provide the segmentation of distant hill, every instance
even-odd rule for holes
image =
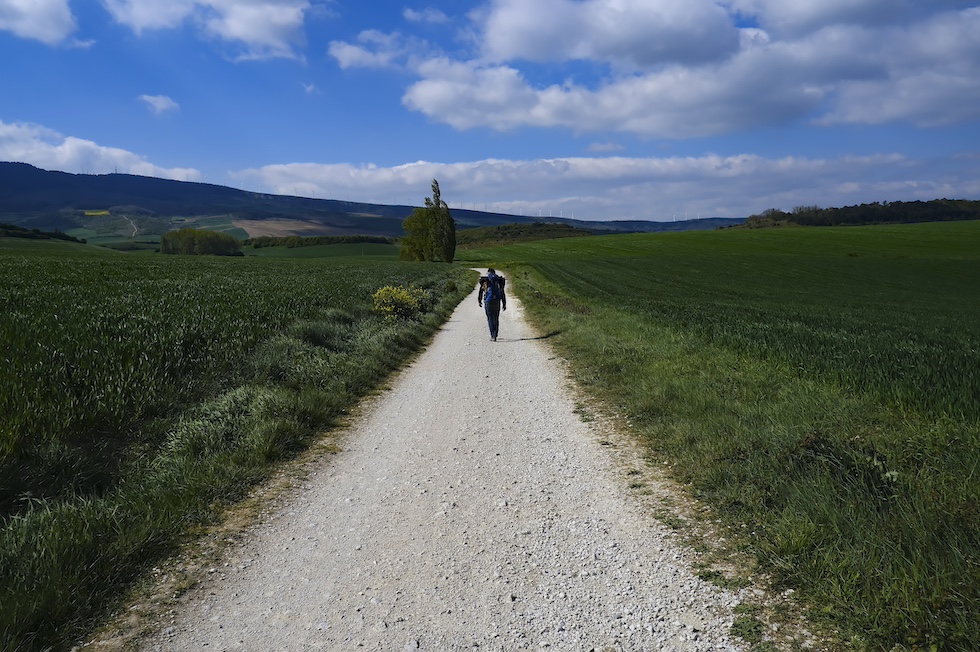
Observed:
[[[73,229],[115,230],[120,234],[160,234],[181,223],[172,219],[205,216],[222,216],[251,237],[366,235],[397,237],[403,235],[402,222],[414,206],[372,204],[257,193],[212,184],[171,180],[125,174],[88,175],[43,170],[25,163],[0,162],[0,221],[27,228],[67,232]],[[451,209],[458,228],[483,227],[517,223],[561,223],[595,232],[643,232],[716,228],[741,223],[742,219],[713,218],[675,222],[633,221],[591,221],[556,218],[538,218],[462,209]]]
[[[22,163],[0,163],[0,221],[28,227],[66,230],[87,226],[96,211],[107,211],[111,215],[163,218],[211,215],[230,215],[244,223],[272,220],[301,222],[283,227],[284,235],[338,235],[353,234],[401,235],[401,221],[413,207],[386,206],[255,193],[212,184],[178,181],[124,174],[89,175],[47,171]],[[289,232],[291,227],[300,233]],[[255,235],[274,235],[268,232]]]

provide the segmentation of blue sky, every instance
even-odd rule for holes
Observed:
[[[770,208],[941,198],[980,199],[980,2],[969,0],[422,0],[0,0],[0,160],[27,162],[46,169],[91,173],[125,172],[320,198],[420,205],[435,177],[449,206],[584,219],[677,219],[712,216],[741,217]]]

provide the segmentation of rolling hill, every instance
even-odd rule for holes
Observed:
[[[295,235],[349,235],[354,234],[402,236],[402,220],[413,210],[414,206],[386,205],[257,193],[218,185],[121,174],[90,175],[43,170],[25,163],[0,162],[0,222],[31,228],[68,232],[81,229],[114,231],[121,236],[160,234],[177,224],[185,225],[188,218],[221,217],[223,230],[243,232],[253,237]],[[510,224],[544,222],[566,224],[598,233],[709,229],[741,223],[742,219],[710,218],[672,222],[636,221],[591,221],[556,218],[540,218],[453,208],[452,214],[459,229]]]

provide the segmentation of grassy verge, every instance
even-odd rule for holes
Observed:
[[[72,304],[80,306],[61,339],[57,328],[33,329],[34,338],[19,339],[7,362],[46,373],[62,394],[32,404],[32,410],[53,410],[58,418],[37,417],[50,426],[41,436],[11,420],[17,409],[0,416],[8,447],[0,461],[8,497],[0,541],[0,650],[64,649],[112,606],[125,587],[170,550],[195,526],[209,521],[273,471],[277,462],[297,454],[427,342],[476,280],[471,272],[450,266],[307,261],[167,260],[113,256],[67,257],[60,248],[56,256],[0,257],[14,289],[37,291],[44,300],[30,305],[30,318],[51,321],[69,316]],[[420,286],[432,300],[431,310],[414,319],[387,319],[372,312],[372,292],[386,284]],[[107,397],[100,410],[85,411],[85,399],[76,401],[84,417],[59,428],[65,396],[96,396],[89,382]],[[106,338],[97,324],[137,312],[136,306],[159,302],[168,309],[141,313],[149,322],[131,330],[112,328]],[[188,296],[177,290],[188,284],[207,287],[202,296],[236,297],[235,301],[202,301],[186,311]],[[43,470],[47,483],[18,484],[24,469]],[[157,349],[179,356],[176,366],[159,368],[166,360]],[[46,369],[41,353],[58,350]],[[0,319],[28,319],[23,309]],[[71,337],[90,336],[83,345],[70,346]],[[4,380],[29,383],[30,373]],[[86,356],[95,347],[106,363]],[[135,349],[147,352],[147,359],[130,355]],[[127,282],[113,283],[120,268]],[[124,378],[113,375],[120,367],[129,370]],[[165,346],[178,333],[176,348]],[[61,289],[45,294],[45,285]],[[85,313],[94,324],[84,327]]]
[[[738,234],[732,232],[563,241],[475,253],[509,271],[531,315],[545,332],[560,331],[551,341],[572,361],[578,381],[630,420],[656,460],[669,463],[672,473],[730,524],[780,588],[793,588],[815,617],[839,627],[855,648],[889,649],[896,643],[919,649],[978,649],[980,625],[980,433],[977,385],[980,351],[975,289],[980,286],[980,228],[959,224]]]

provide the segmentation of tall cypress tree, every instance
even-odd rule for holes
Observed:
[[[425,197],[425,208],[417,208],[403,221],[403,228],[406,234],[401,243],[401,258],[406,260],[433,261],[440,259],[447,263],[454,260],[456,244],[455,223],[450,213],[448,205],[442,200],[438,180],[432,179],[432,197]]]
[[[425,200],[427,209],[433,214],[434,238],[435,249],[444,262],[451,263],[454,258],[456,245],[455,224],[446,202],[442,200],[438,180],[432,179],[432,197]]]

